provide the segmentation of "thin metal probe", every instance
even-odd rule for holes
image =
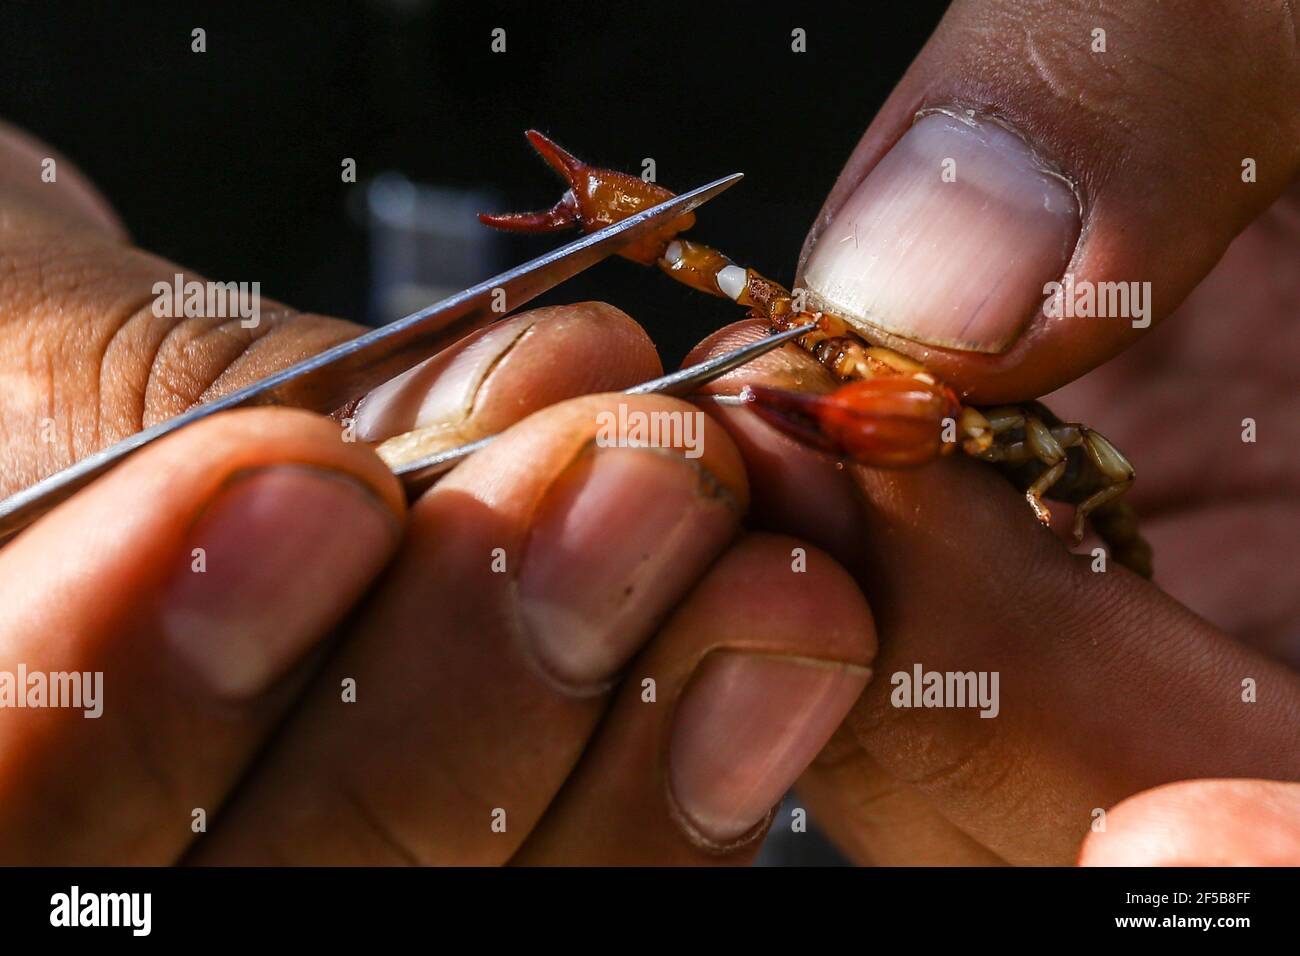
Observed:
[[[659,394],[683,396],[735,369],[816,328],[816,323],[807,323],[772,335],[678,371],[632,387],[622,393],[628,395]],[[471,443],[442,451],[399,466],[393,470],[411,496],[422,492],[437,478],[449,471],[465,459],[490,444],[497,435],[490,435]],[[728,396],[713,396],[720,399]]]

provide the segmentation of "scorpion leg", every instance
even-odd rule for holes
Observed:
[[[1152,573],[1152,552],[1150,546],[1140,535],[1136,511],[1121,498],[1134,484],[1135,470],[1122,453],[1100,433],[1079,424],[1067,423],[1049,428],[1052,439],[1062,448],[1081,447],[1094,467],[1100,486],[1077,504],[1072,532],[1075,545],[1081,543],[1087,524],[1091,525],[1118,562],[1148,579]],[[1055,483],[1051,476],[1058,466],[1053,466],[1036,483],[1044,494]],[[1032,417],[1026,416],[1026,446],[1034,447]],[[1035,457],[1044,460],[1039,450],[1052,451],[1050,444],[1037,448]]]
[[[1051,514],[1041,500],[1064,475],[1067,467],[1066,452],[1060,443],[1041,419],[1032,415],[1024,415],[1024,425],[1025,443],[1036,459],[1048,466],[1047,470],[1033,482],[1026,491],[1026,498],[1031,508],[1042,523],[1050,526]]]
[[[987,421],[990,429],[994,435],[999,435],[1014,429],[1023,427],[1026,419],[1026,412],[1021,408],[1014,406],[1001,406],[999,407],[983,409],[982,413]]]
[[[1009,464],[1017,464],[1036,459],[1047,468],[1025,488],[1025,499],[1042,524],[1050,526],[1051,512],[1043,502],[1043,498],[1065,476],[1068,465],[1065,448],[1078,443],[1077,434],[1065,429],[1052,430],[1041,419],[1026,409],[1014,406],[1002,406],[982,411],[994,442],[984,450],[974,455],[984,460]],[[1016,430],[1023,431],[1023,440],[998,442],[997,438],[1004,438]]]
[[[1093,512],[1124,494],[1134,482],[1130,479],[1106,486],[1088,497],[1076,507],[1073,529],[1073,537],[1075,545],[1080,544],[1084,536],[1086,520]]]
[[[1122,499],[1113,499],[1112,501],[1096,508],[1091,515],[1092,526],[1119,563],[1145,578],[1151,579],[1153,572],[1153,556],[1151,547],[1140,534],[1136,512],[1128,502]]]
[[[957,430],[962,437],[962,448],[968,455],[977,456],[991,447],[994,439],[994,433],[990,423],[980,411],[971,406],[963,406],[957,418]]]
[[[1085,427],[1078,426],[1083,448],[1107,484],[1078,505],[1074,525],[1074,536],[1076,544],[1082,540],[1085,522],[1089,515],[1117,499],[1129,489],[1135,480],[1135,470],[1122,453],[1101,434]],[[1132,534],[1137,535],[1135,526]]]
[[[1082,426],[1077,426],[1081,435],[1083,447],[1100,472],[1114,482],[1132,482],[1135,478],[1135,471],[1125,456],[1100,433]]]
[[[963,406],[958,425],[959,431],[967,436],[962,449],[972,456],[988,462],[1001,463],[1024,461],[1029,457],[1023,442],[999,441],[1009,432],[1024,425],[1024,415],[1021,409],[1009,406],[978,410],[970,406]]]
[[[1067,463],[1063,458],[1040,475],[1029,487],[1025,493],[1026,500],[1031,508],[1042,524],[1050,527],[1051,519],[1051,511],[1042,503],[1042,498],[1065,474]]]

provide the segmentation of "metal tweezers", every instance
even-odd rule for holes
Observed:
[[[0,502],[0,542],[6,541],[49,510],[144,446],[221,411],[248,406],[290,405],[324,413],[333,412],[472,333],[504,318],[507,313],[496,307],[503,298],[512,311],[633,242],[699,207],[742,179],[739,172],[700,187],[585,236],[428,307],[334,347],[239,390],[160,423],[95,453]],[[683,395],[803,333],[807,327],[797,327],[627,390],[625,394]],[[461,447],[443,451],[393,469],[412,496],[491,440],[491,436]]]

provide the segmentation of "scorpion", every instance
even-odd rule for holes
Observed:
[[[1051,521],[1044,497],[1074,505],[1073,542],[1077,547],[1090,525],[1118,562],[1146,578],[1152,575],[1152,551],[1140,534],[1135,510],[1122,497],[1135,481],[1135,470],[1123,454],[1099,432],[1080,423],[1061,421],[1039,402],[979,408],[961,403],[954,390],[919,363],[897,351],[871,343],[871,329],[863,323],[825,311],[808,311],[806,290],[792,292],[753,269],[739,266],[714,248],[679,237],[696,223],[690,212],[620,251],[619,255],[645,266],[656,266],[674,280],[699,291],[734,301],[777,332],[808,323],[812,328],[795,341],[844,384],[826,394],[801,393],[764,386],[747,386],[741,396],[764,420],[808,446],[867,467],[896,468],[920,466],[959,447],[968,455],[994,465],[1023,493],[1031,510],[1045,526]],[[569,186],[553,208],[536,212],[479,215],[486,226],[517,233],[546,233],[574,228],[592,232],[674,197],[674,192],[640,177],[586,164],[535,129],[525,134],[536,151]]]

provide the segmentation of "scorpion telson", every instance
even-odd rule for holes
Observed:
[[[960,446],[967,455],[995,464],[1024,494],[1035,515],[1046,525],[1051,517],[1043,497],[1075,505],[1074,542],[1079,544],[1089,523],[1118,562],[1150,578],[1153,553],[1139,532],[1135,511],[1122,498],[1136,477],[1127,459],[1101,434],[1081,424],[1063,422],[1038,402],[985,408],[963,405],[954,392],[923,366],[897,351],[870,344],[870,328],[847,317],[806,309],[804,299],[752,269],[739,266],[713,248],[678,237],[694,225],[694,214],[678,219],[619,254],[643,265],[655,264],[670,277],[694,289],[734,301],[779,331],[814,322],[816,327],[795,341],[845,384],[827,395],[808,394],[755,386],[746,391],[747,402],[768,422],[812,447],[873,467],[917,467]],[[669,190],[631,175],[586,165],[537,131],[527,131],[529,142],[570,187],[552,209],[532,213],[479,216],[484,224],[509,231],[543,233],[575,227],[591,232],[674,196]]]

